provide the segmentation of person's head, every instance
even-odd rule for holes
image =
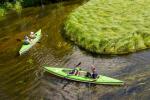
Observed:
[[[35,32],[30,32],[31,35],[35,34],[33,33]]]
[[[91,65],[91,69],[94,70],[95,70],[95,66],[93,65]]]
[[[24,38],[27,39],[28,39],[28,36],[26,34]]]

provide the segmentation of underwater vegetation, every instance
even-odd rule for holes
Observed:
[[[12,10],[13,11],[18,12],[16,13],[21,13],[22,9],[21,2],[23,1],[19,0],[17,0],[13,2],[2,2],[4,3],[0,2],[0,17],[4,16],[8,13],[7,12]]]
[[[66,32],[65,33],[68,38],[76,44],[83,48],[84,48],[88,51],[96,53],[105,54],[123,54],[133,52],[135,52],[143,49],[150,48],[150,0],[91,0],[74,10],[68,17],[65,23],[65,27],[64,28]]]

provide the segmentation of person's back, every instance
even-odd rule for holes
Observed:
[[[30,41],[27,35],[26,37],[25,35],[24,42],[23,41],[24,45],[26,45],[30,44]]]
[[[92,75],[91,73],[92,78],[96,79],[98,75],[98,74],[94,65],[91,66]]]

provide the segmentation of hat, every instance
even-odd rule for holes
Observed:
[[[30,32],[30,34],[34,34],[34,32]]]
[[[24,38],[27,39],[28,39],[28,36],[26,34]]]

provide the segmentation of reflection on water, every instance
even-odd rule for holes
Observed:
[[[147,50],[140,52],[128,55],[120,56],[101,56],[101,55],[94,57],[81,50],[77,47],[63,40],[63,34],[60,34],[63,23],[67,15],[74,9],[80,5],[79,3],[71,4],[73,3],[59,3],[57,4],[51,4],[43,7],[32,7],[24,9],[22,14],[19,16],[13,13],[9,14],[6,19],[0,22],[0,86],[0,99],[3,100],[138,100],[149,100],[150,98],[149,94],[150,90],[149,81],[150,83],[150,61],[149,63],[150,55],[150,50]],[[57,66],[64,67],[62,66],[72,67],[82,60],[82,68],[86,70],[90,70],[90,65],[94,63],[97,68],[98,72],[105,75],[123,80],[127,83],[125,86],[114,87],[112,86],[94,85],[74,82],[58,78],[51,75],[43,72],[42,66],[45,65]],[[22,56],[17,56],[17,52],[18,52],[21,46],[21,42],[17,41],[17,39],[23,39],[24,35],[32,31],[37,31],[40,27],[42,30],[42,39],[28,52]],[[118,98],[121,96],[123,98]]]

